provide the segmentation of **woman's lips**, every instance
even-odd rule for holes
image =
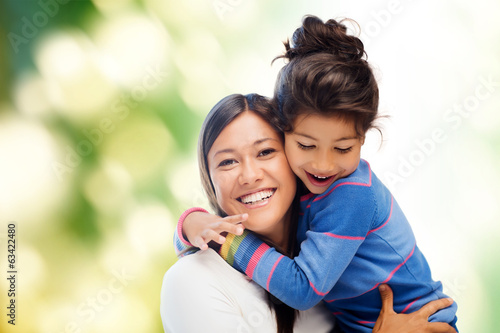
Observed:
[[[251,209],[255,208],[259,208],[265,206],[270,200],[275,193],[277,188],[267,188],[248,194],[244,195],[236,199],[240,202],[246,207]]]
[[[315,186],[320,187],[326,187],[330,185],[335,179],[336,175],[328,176],[320,176],[309,173],[310,172],[305,171],[306,174],[310,183]]]

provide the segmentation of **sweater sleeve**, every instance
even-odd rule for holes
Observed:
[[[267,245],[254,234],[247,231],[241,236],[229,235],[220,251],[223,258],[236,269],[244,273],[283,302],[292,307],[301,310],[310,308],[322,300],[327,293],[331,290],[353,258],[368,232],[376,213],[375,204],[372,192],[368,186],[340,186],[328,195],[316,197],[306,209],[314,209],[314,213],[306,211],[306,217],[309,221],[309,229],[306,233],[306,239],[301,243],[299,255],[293,259],[288,258]]]
[[[174,232],[174,236],[173,240],[174,244],[174,248],[177,256],[181,257],[187,254],[192,253],[196,251],[190,252],[182,252],[194,246],[183,236],[183,224],[185,219],[190,213],[198,211],[208,213],[208,211],[202,208],[197,207],[193,207],[182,213],[178,221],[177,226]]]

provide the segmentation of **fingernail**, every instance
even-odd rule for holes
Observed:
[[[237,235],[241,235],[243,233],[243,229],[241,228],[237,228],[237,232],[236,230],[237,234]]]
[[[387,287],[385,286],[387,285],[383,285],[383,284],[379,286],[379,290],[381,291],[385,291]]]
[[[248,217],[248,213],[244,213],[243,215],[242,213],[242,219],[247,219]]]

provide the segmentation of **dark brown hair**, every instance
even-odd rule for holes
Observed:
[[[279,117],[275,107],[268,98],[255,94],[244,95],[234,94],[224,98],[215,105],[206,117],[201,129],[198,144],[198,156],[202,185],[209,200],[209,204],[216,214],[223,217],[227,215],[218,204],[214,187],[211,180],[208,165],[207,156],[214,142],[225,127],[229,125],[232,121],[244,112],[252,112],[256,114],[272,126],[283,140],[283,133],[278,126],[279,122]],[[293,327],[297,312],[292,308],[281,302],[275,298],[269,293],[267,293],[269,306],[273,308],[278,326],[278,333],[289,333],[293,332]],[[298,218],[298,195],[296,195],[292,205],[291,221],[289,227],[284,229],[289,231],[288,249],[281,249],[286,256],[293,257],[296,253],[296,238]],[[275,247],[277,244],[268,244]]]
[[[347,34],[347,29],[343,22],[332,19],[325,22],[314,16],[307,16],[303,18],[302,26],[295,30],[292,40],[284,43],[286,50],[285,54],[276,58],[285,58],[288,62],[280,71],[276,84],[274,98],[280,110],[282,125],[285,131],[292,131],[294,121],[299,114],[308,113],[316,113],[327,116],[337,116],[343,119],[354,121],[356,132],[361,137],[365,136],[366,131],[374,127],[374,121],[377,117],[379,94],[378,86],[372,71],[367,61],[363,44],[359,38]]]

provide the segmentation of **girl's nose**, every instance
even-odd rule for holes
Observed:
[[[330,172],[330,171],[334,169],[334,163],[335,165],[333,158],[327,153],[329,152],[323,152],[316,154],[314,163],[312,165],[315,170],[315,172],[322,174],[326,174]]]

